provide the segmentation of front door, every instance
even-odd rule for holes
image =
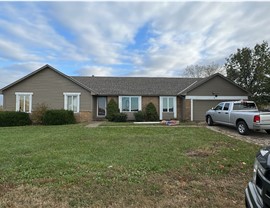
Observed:
[[[106,115],[107,102],[107,98],[105,97],[97,97],[97,117],[105,117]]]

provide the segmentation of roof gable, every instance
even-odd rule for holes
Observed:
[[[81,87],[90,92],[93,94],[96,94],[96,92],[88,87],[79,82],[71,77],[66,75],[63,73],[54,68],[48,64],[45,65],[29,74],[14,82],[8,85],[1,89],[0,88],[0,93],[1,93],[5,90],[25,80],[28,78],[33,76],[38,73],[42,71],[42,70],[49,69],[55,72],[65,78],[80,86]]]
[[[217,74],[214,74],[208,77],[204,78],[200,81],[196,82],[194,85],[190,86],[186,89],[178,93],[180,95],[186,95],[191,92],[214,79],[218,77],[229,83],[235,87],[243,91],[248,95],[251,95],[250,92],[249,92],[245,89],[235,83],[226,77],[219,73],[215,73]],[[215,91],[215,89],[212,90]]]

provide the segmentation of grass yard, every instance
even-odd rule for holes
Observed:
[[[135,127],[131,125],[126,127],[106,126],[95,128],[87,128],[82,125],[68,125],[66,126],[36,126],[0,128],[0,207],[227,207],[244,207],[244,190],[248,182],[252,178],[253,163],[259,147],[227,137],[202,127],[183,127],[179,128],[163,126]]]

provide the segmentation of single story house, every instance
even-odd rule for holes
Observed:
[[[100,120],[105,118],[106,114],[106,106],[110,99],[114,99],[118,104],[120,111],[127,114],[130,121],[134,119],[133,113],[144,109],[149,102],[153,103],[158,111],[160,120],[167,119],[176,119],[188,121],[203,121],[205,112],[210,108],[215,106],[219,102],[227,100],[235,100],[248,99],[249,93],[219,73],[206,78],[175,78],[153,77],[107,77],[85,76],[68,76],[49,65],[44,66],[22,78],[1,89],[0,92],[3,96],[3,108],[7,111],[22,111],[30,113],[35,110],[37,104],[45,104],[51,109],[66,109],[73,110],[78,122],[88,122],[92,120]]]

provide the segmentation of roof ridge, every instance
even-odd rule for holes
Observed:
[[[157,79],[195,79],[199,80],[200,79],[205,79],[203,78],[199,78],[183,77],[136,77],[120,76],[69,76],[72,77],[89,78],[135,78],[133,79],[138,78],[142,78]]]

